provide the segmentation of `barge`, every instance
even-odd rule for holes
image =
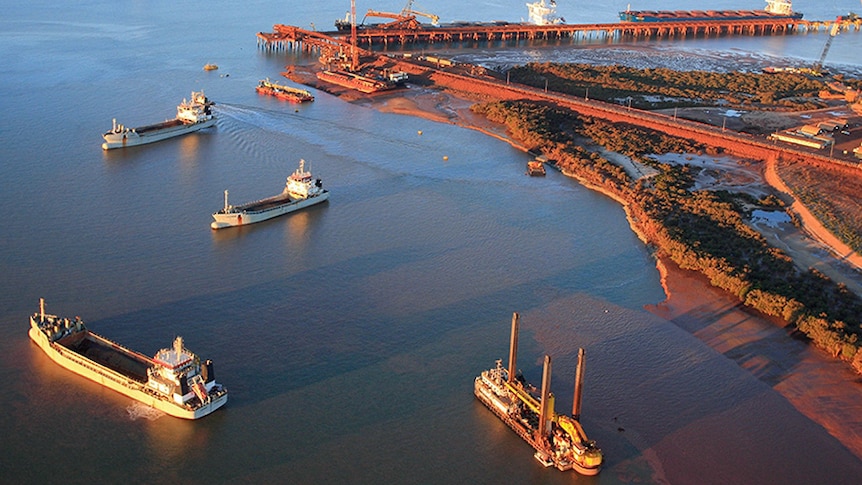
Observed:
[[[159,123],[133,128],[129,128],[119,123],[114,118],[111,130],[103,134],[104,142],[101,147],[106,150],[147,144],[194,132],[215,125],[216,119],[211,109],[215,103],[209,100],[202,92],[192,92],[190,100],[184,100],[177,108],[177,116],[173,119]]]
[[[258,93],[276,97],[294,103],[300,103],[314,101],[314,97],[311,92],[303,89],[295,88],[273,82],[268,79],[259,80],[256,90]]]
[[[71,319],[45,313],[44,299],[40,299],[40,311],[30,316],[29,338],[53,361],[68,370],[172,416],[187,419],[196,419],[206,416],[223,406],[228,400],[227,389],[215,381],[212,360],[201,361],[199,357],[185,348],[182,338],[177,336],[172,347],[162,349],[152,358],[126,348],[117,343],[88,330],[79,316]]]
[[[326,82],[368,94],[393,89],[399,85],[396,82],[363,75],[343,70],[325,70],[317,72],[316,77],[321,80]]]
[[[311,172],[305,170],[305,160],[300,160],[300,167],[287,178],[286,184],[281,194],[236,206],[230,205],[228,201],[228,190],[224,191],[224,208],[212,214],[214,221],[210,224],[213,230],[256,223],[289,213],[328,200],[329,194],[328,190],[323,189],[321,179],[313,179]]]
[[[766,20],[785,19],[794,21],[802,19],[803,13],[792,11],[792,0],[766,0],[767,6],[762,10],[725,10],[717,11],[713,10],[701,11],[697,10],[687,11],[634,11],[629,8],[625,11],[619,13],[621,22],[669,22],[722,21],[749,20]]]
[[[545,355],[541,393],[538,397],[534,395],[535,388],[525,381],[522,376],[516,375],[516,369],[519,316],[516,312],[513,316],[508,369],[504,368],[501,360],[496,360],[496,366],[481,373],[474,381],[474,396],[535,450],[534,457],[545,467],[554,467],[561,471],[573,470],[582,475],[591,476],[599,473],[603,460],[603,454],[594,441],[588,439],[579,421],[584,357],[584,351],[580,348],[572,416],[556,414],[554,410],[554,395],[550,392],[551,358]]]

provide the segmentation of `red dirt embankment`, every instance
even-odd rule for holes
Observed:
[[[852,384],[856,377],[844,363],[831,359],[799,340],[788,338],[784,328],[745,309],[733,296],[713,287],[700,274],[680,269],[671,262],[657,261],[666,298],[664,302],[648,306],[647,310],[687,330],[713,348],[723,353],[776,390],[803,414],[823,427],[857,456],[862,457],[862,414],[856,412],[862,389]],[[433,74],[427,79],[436,83],[433,90],[412,89],[406,92],[371,98],[370,104],[379,109],[457,124],[487,133],[517,145],[503,133],[503,129],[472,113],[469,108],[473,100],[512,99],[545,100],[543,96],[524,95],[520,92],[455,76]],[[689,138],[697,137],[699,141],[751,159],[770,160],[774,167],[776,158],[768,147],[738,142],[726,143],[727,137],[715,135],[708,130],[696,133],[645,119],[641,125]],[[587,107],[582,112],[621,122],[631,122],[632,116]],[[829,400],[830,406],[822,406],[822,399]],[[805,218],[804,223],[812,225],[816,222]],[[775,374],[774,369],[784,370]]]

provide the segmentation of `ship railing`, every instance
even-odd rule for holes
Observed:
[[[58,344],[55,344],[55,350],[65,358],[72,361],[81,366],[99,375],[125,387],[130,388],[144,392],[160,400],[176,404],[167,396],[136,381],[106,367],[97,367],[71,350],[65,348]],[[185,403],[180,405],[189,410],[194,410],[195,407]],[[217,397],[221,397],[222,394],[226,394],[227,390],[222,386]]]
[[[133,357],[141,360],[150,366],[156,365],[153,359],[145,355],[138,352],[125,347],[110,340],[100,335],[93,332],[89,332],[89,335],[103,343],[109,345],[113,348]]]
[[[101,376],[109,379],[121,385],[128,387],[141,387],[140,383],[106,367],[100,366],[98,367],[75,352],[66,348],[59,344],[54,344],[55,350],[65,358],[72,361],[81,366]]]

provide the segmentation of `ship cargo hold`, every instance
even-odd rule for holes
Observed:
[[[792,0],[767,0],[767,7],[762,10],[721,10],[661,11],[634,11],[629,8],[625,11],[619,13],[621,22],[668,22],[721,21],[756,20],[775,20],[779,19],[798,20],[802,19],[803,13],[792,11]]]

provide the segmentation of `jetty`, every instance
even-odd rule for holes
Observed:
[[[862,19],[841,17],[833,20],[772,19],[653,22],[631,22],[588,24],[561,24],[541,25],[501,22],[452,24],[437,26],[422,24],[413,27],[399,28],[365,27],[355,30],[357,44],[365,47],[397,45],[540,40],[552,41],[567,40],[574,43],[599,41],[606,42],[657,39],[707,38],[729,36],[757,36],[829,33],[836,24],[839,31],[861,31]],[[315,46],[336,44],[349,45],[352,32],[338,31],[322,32],[305,30],[276,23],[270,33],[257,33],[259,47],[269,50],[285,50],[298,42],[310,48]]]

